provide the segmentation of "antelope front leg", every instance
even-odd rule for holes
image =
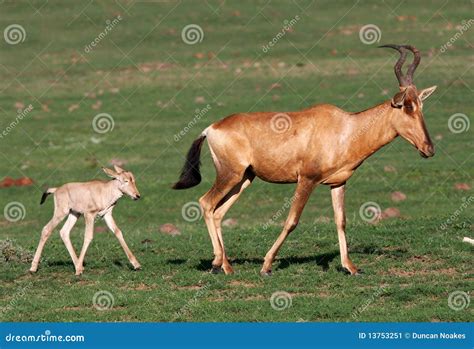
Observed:
[[[273,261],[282,245],[289,234],[291,232],[296,228],[305,205],[307,202],[315,186],[314,181],[306,178],[300,178],[297,184],[297,187],[293,199],[289,214],[285,223],[283,230],[272,247],[267,253],[264,259],[264,263],[260,273],[266,276],[271,275],[271,270]]]
[[[76,275],[81,275],[83,272],[83,262],[88,248],[93,238],[93,232],[94,220],[96,215],[88,213],[84,215],[85,219],[85,232],[83,246],[79,257],[76,266]]]
[[[358,274],[358,269],[352,262],[349,257],[348,252],[347,244],[345,234],[345,226],[346,222],[344,202],[345,188],[345,184],[340,186],[331,188],[332,203],[333,205],[335,221],[337,228],[338,237],[340,250],[341,261],[343,268],[347,269],[352,275]]]
[[[140,264],[129,248],[124,239],[121,231],[116,224],[112,216],[112,212],[108,212],[104,217],[104,219],[108,227],[115,235],[119,241],[130,262],[133,266],[135,270],[137,270],[141,268]]]

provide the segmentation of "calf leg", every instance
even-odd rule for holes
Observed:
[[[83,272],[83,262],[88,248],[93,238],[93,232],[94,220],[96,215],[94,214],[87,213],[84,215],[85,219],[85,230],[83,246],[79,257],[76,266],[76,275],[81,275]]]
[[[38,266],[44,246],[46,242],[50,236],[55,227],[59,224],[66,215],[67,214],[58,214],[56,210],[53,218],[45,225],[42,231],[41,237],[37,248],[31,265],[30,272],[36,272],[38,267]]]
[[[75,213],[70,213],[66,222],[60,231],[60,235],[70,255],[75,267],[76,267],[77,263],[77,258],[76,253],[74,249],[70,240],[70,233],[73,227],[77,221],[78,217]]]
[[[112,212],[108,212],[104,217],[104,219],[109,229],[114,233],[127,256],[130,262],[133,266],[135,270],[137,270],[141,268],[140,264],[129,248],[124,239],[121,231],[116,224],[115,221],[112,216]]]

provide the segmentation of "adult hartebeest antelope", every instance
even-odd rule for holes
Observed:
[[[297,225],[304,207],[311,193],[318,184],[330,185],[335,219],[338,235],[342,266],[354,275],[359,271],[349,258],[345,234],[345,218],[344,199],[345,183],[364,160],[400,135],[417,148],[423,157],[434,156],[434,147],[425,125],[422,111],[423,101],[433,93],[437,86],[418,91],[413,82],[413,75],[420,62],[420,53],[415,47],[408,45],[384,45],[400,51],[400,57],[395,65],[395,73],[401,90],[391,99],[364,111],[356,113],[346,112],[332,105],[322,104],[301,111],[284,113],[266,112],[256,112],[231,115],[209,126],[191,146],[179,180],[172,188],[177,189],[190,188],[200,183],[200,153],[203,141],[207,138],[212,158],[216,168],[217,176],[213,187],[199,200],[211,239],[215,257],[212,263],[212,271],[217,272],[222,268],[226,274],[234,272],[225,253],[221,222],[225,214],[236,201],[244,189],[250,185],[256,176],[267,182],[278,183],[297,183],[289,214],[279,237],[265,256],[261,274],[270,275],[273,260],[288,235]],[[413,53],[414,59],[404,76],[401,70],[409,51]]]
[[[130,250],[124,239],[121,231],[116,224],[112,216],[113,209],[119,199],[125,194],[136,200],[141,197],[136,186],[134,174],[114,165],[115,170],[103,168],[104,172],[114,180],[106,181],[97,180],[80,183],[68,183],[56,188],[49,188],[44,192],[40,203],[43,204],[49,194],[54,194],[54,213],[52,219],[44,226],[39,243],[30,268],[30,272],[36,272],[43,248],[47,240],[56,226],[68,215],[66,222],[60,231],[60,235],[73,261],[77,275],[83,274],[83,263],[87,249],[93,238],[94,230],[94,222],[97,215],[102,216],[108,227],[115,235],[119,241],[129,260],[135,269],[140,269],[140,265],[136,258]],[[70,240],[70,233],[77,220],[83,213],[85,220],[85,232],[83,246],[78,258]]]

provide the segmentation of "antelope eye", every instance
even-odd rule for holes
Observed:
[[[411,104],[408,104],[404,106],[405,110],[408,112],[412,112],[413,110],[413,108]]]

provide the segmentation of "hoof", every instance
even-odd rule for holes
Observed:
[[[264,277],[268,277],[272,276],[272,270],[264,271],[262,270],[260,273],[260,275]]]
[[[210,271],[211,274],[218,274],[222,272],[222,271],[221,267],[213,266],[212,267]]]
[[[34,274],[38,271],[35,269],[30,269],[27,271],[31,274]]]
[[[223,266],[222,268],[224,272],[226,275],[230,275],[234,273],[234,272],[233,268],[229,265],[230,266]]]
[[[141,265],[136,265],[138,266],[134,266],[134,270],[137,271],[141,270],[142,269]]]

